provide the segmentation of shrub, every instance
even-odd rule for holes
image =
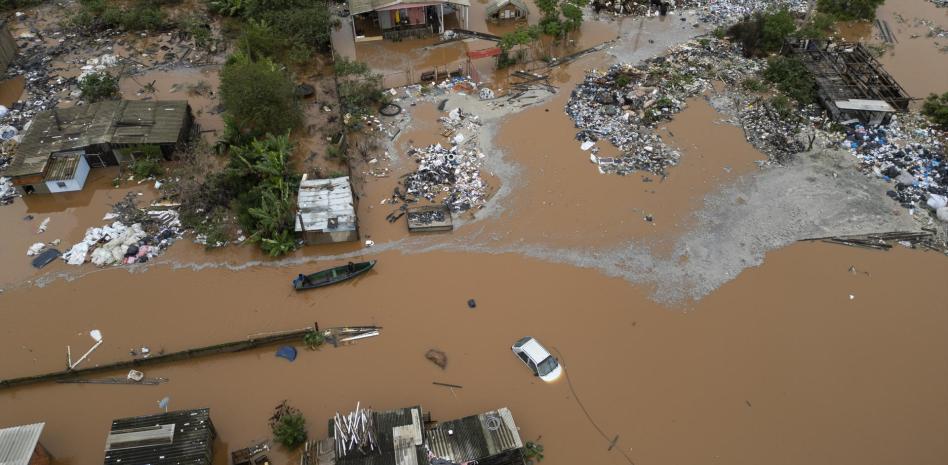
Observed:
[[[275,441],[290,449],[296,448],[305,442],[307,438],[307,432],[305,423],[305,419],[302,414],[294,409],[294,411],[282,414],[271,426]]]
[[[373,74],[365,63],[357,62],[342,58],[335,63],[334,67],[336,74],[339,78],[339,98],[343,107],[343,111],[352,115],[349,126],[356,127],[358,119],[353,117],[370,113],[373,106],[378,106],[386,101],[381,86],[381,76]]]
[[[834,15],[844,20],[860,20],[858,19],[870,20],[874,19],[876,9],[886,1],[884,0],[818,0],[817,4],[817,8],[820,12]]]
[[[305,334],[304,339],[304,344],[311,350],[315,350],[319,348],[325,341],[325,336],[321,332],[315,331],[310,331]]]
[[[787,37],[796,30],[795,24],[792,14],[786,10],[781,10],[776,12],[766,13],[756,13],[743,19],[728,30],[728,36],[742,45],[745,55],[761,57],[777,52],[781,49]]]
[[[764,83],[757,79],[750,77],[752,78],[747,78],[741,82],[741,87],[745,90],[752,92],[761,92],[765,91],[767,87]]]
[[[110,99],[118,96],[119,90],[118,79],[106,72],[95,72],[87,75],[79,81],[79,88],[83,99],[90,102],[96,102],[107,99]]]
[[[948,129],[948,91],[940,96],[934,94],[930,94],[925,101],[922,108],[922,113],[930,119],[935,124],[944,129]]]
[[[294,93],[295,86],[283,69],[268,59],[255,61],[242,54],[233,56],[223,68],[220,78],[220,97],[225,110],[232,119],[235,126],[247,131],[253,131],[259,133],[283,134],[299,126],[302,121],[302,110]]]
[[[121,27],[129,31],[152,31],[164,29],[168,24],[166,15],[160,8],[161,2],[157,0],[137,0],[126,9],[105,0],[80,0],[80,9],[65,23],[69,26],[92,32],[104,29]]]
[[[140,145],[123,149],[124,152],[133,155],[135,159],[129,166],[130,170],[136,178],[143,179],[160,176],[164,171],[161,165],[162,156],[159,147],[152,145]]]
[[[815,81],[801,61],[795,58],[783,57],[769,58],[767,67],[763,74],[766,80],[775,84],[780,91],[802,104],[807,104],[815,101],[816,91]]]
[[[821,39],[826,38],[833,29],[838,18],[831,14],[817,12],[805,25],[798,30],[796,35],[802,38]]]
[[[526,459],[527,463],[532,465],[536,462],[541,462],[544,458],[544,447],[537,442],[529,441],[524,445],[524,458]]]

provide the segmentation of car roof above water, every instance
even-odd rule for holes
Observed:
[[[551,354],[535,339],[531,337],[520,339],[515,346],[519,346],[520,351],[521,350],[536,363],[540,363]]]

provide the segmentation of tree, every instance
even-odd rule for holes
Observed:
[[[285,447],[292,449],[297,447],[305,442],[307,438],[307,432],[305,423],[305,419],[300,411],[287,405],[285,401],[277,407],[275,413],[270,419],[270,424],[274,439]]]
[[[795,22],[791,13],[787,9],[769,13],[756,13],[743,19],[728,30],[728,36],[740,43],[744,50],[745,55],[750,56],[762,57],[780,51],[787,37],[796,30]]]
[[[922,113],[930,119],[934,123],[944,129],[948,130],[948,91],[940,96],[934,94],[930,94],[923,104]]]
[[[79,86],[82,98],[87,101],[92,102],[96,102],[117,97],[119,93],[118,79],[106,72],[94,72],[85,76],[79,80]]]
[[[827,37],[833,30],[835,24],[838,20],[834,15],[821,12],[817,12],[812,16],[810,20],[797,31],[797,36],[802,38],[817,39],[822,39]]]
[[[302,121],[302,110],[294,93],[295,86],[284,70],[269,59],[265,58],[255,61],[242,52],[232,56],[221,72],[220,97],[225,110],[232,118],[237,127],[246,130],[272,134],[283,134],[299,126]]]
[[[812,103],[815,99],[816,93],[816,87],[814,79],[800,59],[778,56],[769,59],[763,75],[766,80],[775,84],[780,91],[802,104]]]
[[[876,9],[886,1],[884,0],[818,0],[817,7],[818,11],[833,15],[843,20],[874,20]]]
[[[583,8],[588,4],[588,0],[535,0],[536,5],[541,12],[543,16],[539,24],[541,30],[544,34],[556,37],[559,37],[568,32],[578,30],[581,26],[583,18]]]

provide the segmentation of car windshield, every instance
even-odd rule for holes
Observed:
[[[552,372],[557,366],[557,362],[555,358],[551,356],[549,356],[541,362],[538,366],[539,375],[544,376]]]

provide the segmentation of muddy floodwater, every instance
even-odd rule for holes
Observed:
[[[125,359],[133,347],[172,350],[239,338],[248,334],[319,325],[376,324],[384,328],[381,336],[350,347],[303,352],[293,364],[266,350],[144,370],[148,376],[170,378],[162,386],[43,385],[2,392],[0,402],[4,423],[47,421],[45,443],[61,463],[97,463],[112,418],[156,412],[156,401],[170,395],[172,408],[209,407],[226,451],[267,436],[266,420],[273,406],[286,399],[304,411],[313,437],[326,434],[325,418],[360,401],[379,410],[420,403],[437,419],[448,419],[507,405],[514,411],[524,439],[542,438],[549,464],[626,463],[583,414],[577,398],[609,438],[619,435],[619,446],[637,463],[872,463],[941,464],[948,453],[942,434],[948,426],[948,338],[944,337],[948,311],[936,290],[944,286],[945,257],[898,248],[886,254],[823,244],[802,244],[771,254],[764,266],[746,272],[705,300],[679,308],[662,307],[649,300],[643,290],[592,271],[527,259],[518,256],[440,252],[417,255],[371,254],[380,265],[363,279],[314,293],[296,294],[289,288],[290,277],[312,266],[257,267],[242,271],[153,269],[142,275],[114,269],[43,289],[4,293],[0,323],[5,359],[0,376],[7,377],[61,369],[66,345],[88,345],[87,329],[100,328],[106,341],[87,363],[93,364]],[[509,353],[509,345],[524,334],[535,336],[561,355],[569,377],[550,385],[538,381]],[[430,347],[446,351],[449,365],[442,371],[423,357]],[[431,381],[462,385],[453,393]],[[476,298],[476,310],[465,304]]]
[[[100,269],[88,264],[74,268],[58,260],[41,270],[30,267],[29,245],[54,242],[65,251],[91,227],[102,226],[112,205],[131,193],[144,205],[159,196],[153,181],[137,183],[116,168],[93,169],[82,192],[22,198],[0,209],[0,353],[0,380],[63,370],[68,345],[73,354],[90,346],[89,330],[101,330],[104,342],[81,366],[127,361],[139,348],[170,352],[312,326],[379,325],[382,333],[349,346],[300,352],[294,363],[275,356],[275,347],[142,369],[147,377],[169,379],[161,385],[41,384],[0,391],[0,426],[45,421],[43,443],[59,465],[100,464],[112,419],[158,413],[158,400],[169,396],[172,410],[208,407],[219,436],[214,464],[229,465],[230,452],[271,437],[267,419],[284,399],[305,414],[311,440],[327,436],[327,418],[360,405],[382,410],[419,405],[436,420],[448,420],[508,406],[524,440],[541,442],[548,465],[694,464],[943,465],[948,462],[948,303],[944,293],[948,257],[901,246],[882,252],[816,242],[797,242],[765,253],[765,260],[721,268],[723,284],[701,298],[661,299],[658,283],[641,276],[679,273],[678,283],[695,279],[685,264],[719,256],[675,250],[708,207],[707,198],[758,173],[766,157],[747,142],[743,132],[709,104],[720,88],[687,100],[684,110],[655,130],[682,157],[664,176],[639,173],[627,176],[601,174],[575,138],[576,128],[563,110],[572,90],[590,69],[606,70],[614,58],[648,55],[695,32],[687,20],[587,21],[577,37],[576,49],[610,41],[624,29],[634,32],[608,50],[549,70],[554,92],[485,120],[479,134],[489,198],[485,207],[458,215],[454,232],[416,235],[385,217],[398,207],[387,204],[402,176],[416,168],[408,147],[449,142],[438,119],[445,115],[434,101],[403,104],[409,123],[369,160],[353,160],[361,240],[353,243],[306,247],[283,259],[266,258],[253,243],[207,251],[187,236],[147,264]],[[912,47],[930,40],[912,37],[916,16],[944,22],[945,12],[920,1],[890,1],[880,10],[900,39],[881,59],[913,96],[945,90],[944,53]],[[217,66],[130,75],[120,82],[124,98],[188,99],[208,143],[221,132]],[[459,61],[485,45],[475,40],[437,46],[433,40],[353,45],[389,79]],[[535,336],[560,359],[567,375],[549,385],[534,377],[509,349],[522,336]],[[318,290],[295,293],[289,281],[298,274],[371,258],[379,264],[361,278]],[[274,464],[299,464],[299,454],[277,447]],[[424,358],[429,348],[444,351],[449,361],[443,370]],[[473,66],[501,88],[508,74]],[[317,132],[301,136],[304,152],[315,152]],[[872,36],[872,28],[853,24],[843,34]],[[471,23],[483,24],[483,2],[471,11]],[[18,93],[15,83],[2,83],[1,98]],[[616,156],[617,150],[600,140],[600,156]],[[722,223],[710,229],[725,241],[730,230]],[[638,270],[638,280],[615,270],[622,265]],[[481,26],[483,32],[504,33],[510,26]],[[734,204],[766,202],[734,195]],[[810,189],[802,182],[788,196]],[[530,2],[532,23],[540,17]],[[432,382],[463,386],[451,390]],[[36,231],[47,217],[48,230]]]

